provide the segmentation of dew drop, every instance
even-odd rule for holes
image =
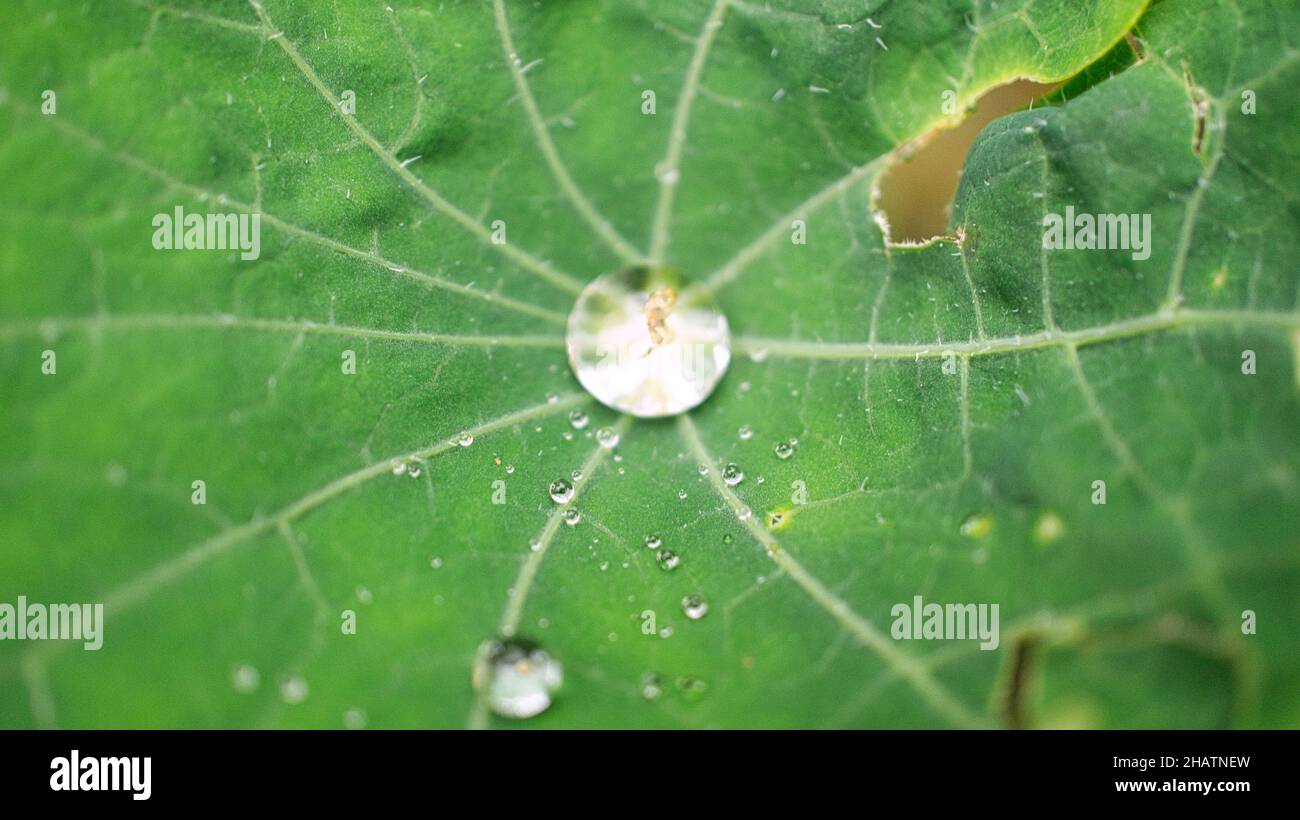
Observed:
[[[346,710],[343,716],[343,723],[345,728],[355,730],[364,729],[368,722],[368,717],[365,711],[359,708],[351,708]]]
[[[734,542],[734,537],[728,533],[723,535],[723,543],[728,545]]]
[[[474,438],[472,434],[467,431],[463,431],[456,436],[455,443],[462,447],[468,447],[473,444]]]
[[[673,269],[634,267],[597,278],[582,291],[569,318],[566,342],[570,364],[583,388],[608,407],[640,417],[674,416],[698,405],[710,395],[731,361],[729,325],[707,288],[687,281]]]
[[[679,489],[677,492],[677,496],[679,500],[685,500],[688,496],[688,492],[684,489]]]
[[[750,440],[753,436],[753,429],[748,425],[742,425],[738,431],[738,438],[743,441]]]
[[[443,559],[435,556],[430,559],[430,565],[432,569],[440,569],[443,565]]]
[[[641,680],[640,691],[641,697],[648,701],[654,701],[663,695],[663,688],[662,681],[659,675],[654,673],[646,673]]]
[[[793,456],[797,445],[797,439],[792,438],[791,440],[778,442],[774,447],[775,454],[778,458],[783,460],[788,459]]]
[[[399,461],[393,463],[391,470],[394,476],[399,476],[404,474],[407,472],[408,466],[405,462]]]
[[[676,679],[676,688],[689,700],[697,700],[707,692],[708,687],[706,682],[700,679],[688,677],[680,677]]]
[[[558,504],[563,504],[569,502],[574,496],[574,488],[572,482],[562,478],[551,482],[549,489],[549,494],[552,500]]]
[[[698,594],[692,594],[684,597],[681,602],[682,608],[685,615],[692,620],[698,620],[704,617],[707,613],[709,609],[707,602]]]
[[[541,549],[542,543],[540,538],[535,537],[530,539],[529,546],[530,551],[535,552],[539,551]]]
[[[575,409],[569,413],[568,418],[572,427],[576,429],[583,429],[588,425],[589,419],[588,415],[581,409]]]
[[[707,476],[709,473],[709,469],[707,465],[702,464],[698,466],[697,471],[700,476]]]
[[[473,672],[473,686],[493,712],[503,717],[518,719],[534,717],[547,709],[552,701],[552,695],[563,681],[563,666],[536,643],[523,639],[510,639],[503,641],[490,641],[482,647]]]
[[[655,534],[646,535],[645,542],[646,547],[650,549],[659,549],[662,545],[662,540],[660,536]]]
[[[722,469],[722,476],[723,480],[727,486],[735,486],[742,482],[744,478],[744,472],[734,463],[729,463]]]
[[[609,427],[603,427],[596,431],[596,437],[599,444],[606,449],[611,449],[618,445],[620,438],[616,431]]]
[[[256,668],[248,664],[242,664],[233,669],[231,675],[231,681],[235,691],[244,694],[250,693],[256,690],[260,684],[260,674]]]
[[[680,558],[675,552],[670,549],[665,548],[659,550],[656,554],[656,559],[660,568],[666,571],[670,571],[676,568],[680,563]]]
[[[299,704],[305,701],[309,693],[308,684],[304,679],[298,676],[293,676],[284,680],[280,687],[280,694],[283,701],[288,704],[293,705]]]
[[[576,526],[581,520],[581,513],[576,509],[570,508],[565,510],[563,514],[564,522],[569,526]]]

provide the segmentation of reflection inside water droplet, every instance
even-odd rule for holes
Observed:
[[[581,384],[599,401],[614,409],[641,417],[677,415],[698,405],[709,396],[730,363],[730,338],[728,324],[709,291],[700,284],[688,282],[672,269],[636,267],[597,278],[583,290],[569,318],[567,342],[570,363]]]

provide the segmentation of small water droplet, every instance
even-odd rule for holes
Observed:
[[[797,444],[797,439],[791,438],[790,440],[778,442],[774,447],[774,451],[777,457],[783,460],[790,458],[794,454]]]
[[[515,470],[514,464],[506,464],[505,471],[507,475],[513,474]]]
[[[558,504],[564,504],[571,500],[574,496],[574,486],[567,480],[562,478],[554,480],[550,485],[549,490],[549,494],[552,500]]]
[[[418,463],[411,463],[407,468],[407,475],[413,478],[417,478],[421,475],[422,471],[421,465]]]
[[[697,471],[700,476],[707,476],[709,473],[709,466],[702,464],[698,466]]]
[[[572,481],[576,483],[581,481],[583,476],[582,472],[578,469],[574,469],[571,473],[571,477]]]
[[[280,687],[280,694],[282,699],[286,704],[293,705],[299,704],[306,700],[309,693],[309,688],[307,682],[299,676],[291,676],[283,681]]]
[[[355,730],[364,729],[368,722],[368,717],[365,711],[359,708],[350,708],[343,714],[343,723],[345,728]]]
[[[609,427],[602,427],[597,431],[596,436],[598,443],[603,447],[607,449],[613,449],[619,442],[620,438],[617,432]]]
[[[660,165],[656,167],[655,172],[657,179],[665,185],[675,185],[680,179],[680,172],[677,168]]]
[[[542,543],[541,538],[535,537],[529,540],[529,547],[530,551],[535,552],[539,551],[542,547]]]
[[[750,440],[754,435],[752,428],[748,425],[742,425],[738,431],[738,436],[740,440],[745,441]]]
[[[582,429],[586,427],[589,421],[588,415],[582,409],[575,409],[570,412],[568,416],[569,421],[572,427],[576,429]]]
[[[473,444],[474,438],[472,434],[467,431],[463,431],[456,436],[455,443],[462,447],[468,447]]]
[[[734,540],[733,536],[729,533],[725,534],[722,539],[724,544],[731,544]]]
[[[682,608],[685,615],[692,620],[698,620],[704,617],[707,613],[709,608],[707,603],[699,594],[691,594],[684,597],[681,602]]]
[[[752,512],[750,508],[746,506],[741,506],[736,513],[738,521],[746,521],[752,516]]]
[[[656,554],[656,559],[661,569],[668,571],[675,569],[680,563],[680,558],[675,552],[670,549],[665,548],[659,550]]]
[[[443,559],[435,556],[436,557],[431,557],[429,562],[432,569],[440,569],[443,565]]]
[[[399,461],[393,463],[391,472],[395,476],[399,476],[404,474],[407,472],[408,466],[405,462]]]
[[[364,605],[372,604],[374,599],[373,594],[369,589],[364,586],[357,586],[355,590],[355,594],[359,602]]]
[[[646,547],[650,549],[659,549],[662,545],[662,540],[660,536],[656,534],[646,535],[645,542]]]
[[[556,404],[559,399],[558,395],[554,393],[547,393],[545,398],[548,404]]]
[[[742,482],[744,478],[744,472],[734,463],[729,463],[722,469],[722,476],[723,480],[727,486],[735,486]]]
[[[569,526],[576,526],[581,520],[581,513],[576,509],[570,508],[565,510],[563,515],[565,523]]]
[[[641,680],[640,693],[643,698],[648,701],[654,701],[663,695],[663,688],[661,679],[659,675],[654,673],[646,673]]]
[[[679,489],[677,492],[677,496],[679,500],[685,500],[688,496],[688,492],[684,489]]]
[[[244,694],[250,693],[256,690],[260,684],[260,674],[256,668],[248,664],[242,664],[233,669],[231,675],[231,681],[235,691]]]
[[[503,717],[521,719],[533,717],[543,712],[551,705],[552,695],[563,681],[563,666],[536,643],[523,639],[510,639],[503,641],[490,641],[482,647],[474,669],[473,686],[493,712]]]
[[[708,687],[706,682],[700,679],[688,677],[678,677],[675,682],[678,690],[689,700],[697,700],[707,692]]]

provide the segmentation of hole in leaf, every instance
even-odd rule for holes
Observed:
[[[992,120],[1023,108],[1053,90],[1055,86],[1024,80],[1017,80],[988,90],[974,105],[959,124],[954,127],[934,131],[920,138],[910,151],[906,148],[899,152],[899,160],[889,167],[881,178],[877,206],[888,220],[890,241],[895,243],[922,242],[945,233],[965,158],[978,133]]]

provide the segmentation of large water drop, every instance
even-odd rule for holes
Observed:
[[[600,277],[589,284],[580,294],[568,322],[567,345],[570,363],[580,383],[598,400],[611,408],[640,417],[659,417],[680,414],[702,403],[711,393],[731,362],[729,325],[706,287],[688,282],[673,269],[634,267]]]

